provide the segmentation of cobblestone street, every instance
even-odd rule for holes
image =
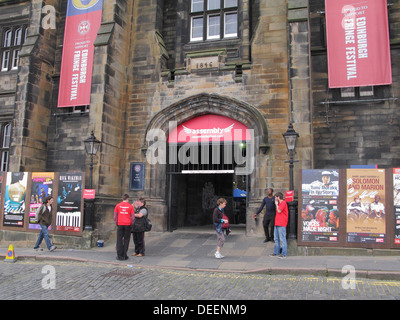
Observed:
[[[343,289],[341,278],[306,275],[300,276],[232,273],[204,272],[188,271],[156,268],[120,266],[91,263],[47,261],[36,262],[27,260],[14,263],[0,263],[0,299],[4,300],[55,299],[88,300],[96,299],[119,300],[123,299],[136,300],[188,300],[192,299],[203,300],[256,300],[279,299],[310,300],[320,299],[327,300],[349,300],[370,299],[377,300],[400,299],[400,281],[386,281],[360,278],[356,279],[354,289]]]

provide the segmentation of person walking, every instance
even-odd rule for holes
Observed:
[[[275,202],[275,198],[273,194],[273,190],[272,188],[268,188],[267,192],[267,196],[264,198],[260,207],[256,213],[254,214],[254,218],[258,218],[257,217],[262,210],[263,210],[264,206],[266,207],[266,211],[264,215],[263,222],[264,232],[266,237],[264,241],[264,242],[273,241],[274,241],[274,232],[276,207]],[[269,227],[271,230],[271,232],[269,232]]]
[[[283,199],[283,194],[279,191],[275,196],[276,214],[275,221],[274,238],[275,242],[274,253],[270,256],[279,256],[279,258],[286,258],[287,254],[286,228],[288,221],[288,208],[287,203]],[[282,246],[282,253],[279,252]]]
[[[148,214],[148,210],[146,207],[146,201],[144,198],[140,198],[135,202],[135,206],[137,206],[137,212],[135,212],[135,220],[133,226],[133,239],[135,247],[135,252],[131,255],[140,257],[145,255],[145,243],[144,239],[145,231],[145,219]]]
[[[224,234],[222,228],[222,224],[227,222],[229,222],[223,219],[224,208],[226,207],[227,201],[227,200],[223,198],[219,198],[217,201],[217,206],[214,210],[213,215],[213,222],[217,237],[217,248],[215,253],[215,257],[218,259],[224,258],[220,251],[224,244],[225,240]]]
[[[53,251],[58,247],[52,245],[49,236],[49,232],[48,228],[52,223],[52,205],[54,201],[53,197],[49,194],[44,200],[42,204],[38,210],[38,214],[37,218],[41,229],[36,243],[34,247],[35,250],[40,250],[39,247],[44,238],[48,250]]]
[[[114,220],[117,226],[117,260],[128,260],[127,252],[129,248],[130,235],[135,218],[134,214],[134,210],[133,206],[129,202],[129,194],[124,194],[122,198],[122,202],[117,204],[114,210]]]

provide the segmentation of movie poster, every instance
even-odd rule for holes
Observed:
[[[346,211],[347,215],[347,242],[364,243],[384,243],[386,238],[385,213],[386,204],[385,193],[385,171],[382,169],[347,169],[347,207]]]
[[[53,194],[54,173],[50,172],[33,172],[32,175],[31,194],[30,198],[29,215],[29,220],[28,229],[40,229],[40,225],[36,222],[35,218],[35,214],[37,210],[42,204],[46,197]],[[49,229],[51,229],[51,225]]]
[[[61,231],[80,232],[82,223],[82,212],[81,208],[82,200],[82,172],[70,172],[68,173],[59,173],[59,178],[57,203],[56,224],[56,230]]]
[[[323,242],[335,242],[339,241],[339,216],[338,207],[339,185],[339,170],[302,170],[302,197],[301,220],[301,225],[302,241]]]
[[[394,203],[394,216],[395,222],[394,243],[396,244],[400,244],[400,168],[394,168],[393,171],[393,181]]]
[[[6,186],[4,204],[4,213],[3,226],[20,227],[24,227],[25,204],[26,196],[27,182],[28,172],[7,172]]]

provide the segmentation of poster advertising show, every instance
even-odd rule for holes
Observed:
[[[82,200],[82,178],[83,176],[81,172],[67,172],[63,173],[60,173],[59,177],[58,186],[57,209],[56,220],[56,230],[61,231],[80,232],[82,227],[82,212],[81,208]]]
[[[338,207],[339,185],[339,170],[302,170],[302,195],[301,220],[301,227],[302,241],[321,242],[335,242],[339,241],[339,216]]]
[[[385,171],[382,169],[347,169],[347,206],[346,210],[347,216],[347,242],[366,243],[385,243],[386,235],[386,227],[385,216],[386,212],[385,185]]]
[[[393,182],[394,210],[395,224],[394,243],[396,244],[400,244],[400,168],[394,168],[393,171]]]

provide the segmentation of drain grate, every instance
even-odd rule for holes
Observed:
[[[124,270],[115,270],[113,271],[112,271],[103,275],[103,277],[109,277],[116,276],[128,278],[132,277],[138,274],[142,273],[142,271],[138,271]]]

